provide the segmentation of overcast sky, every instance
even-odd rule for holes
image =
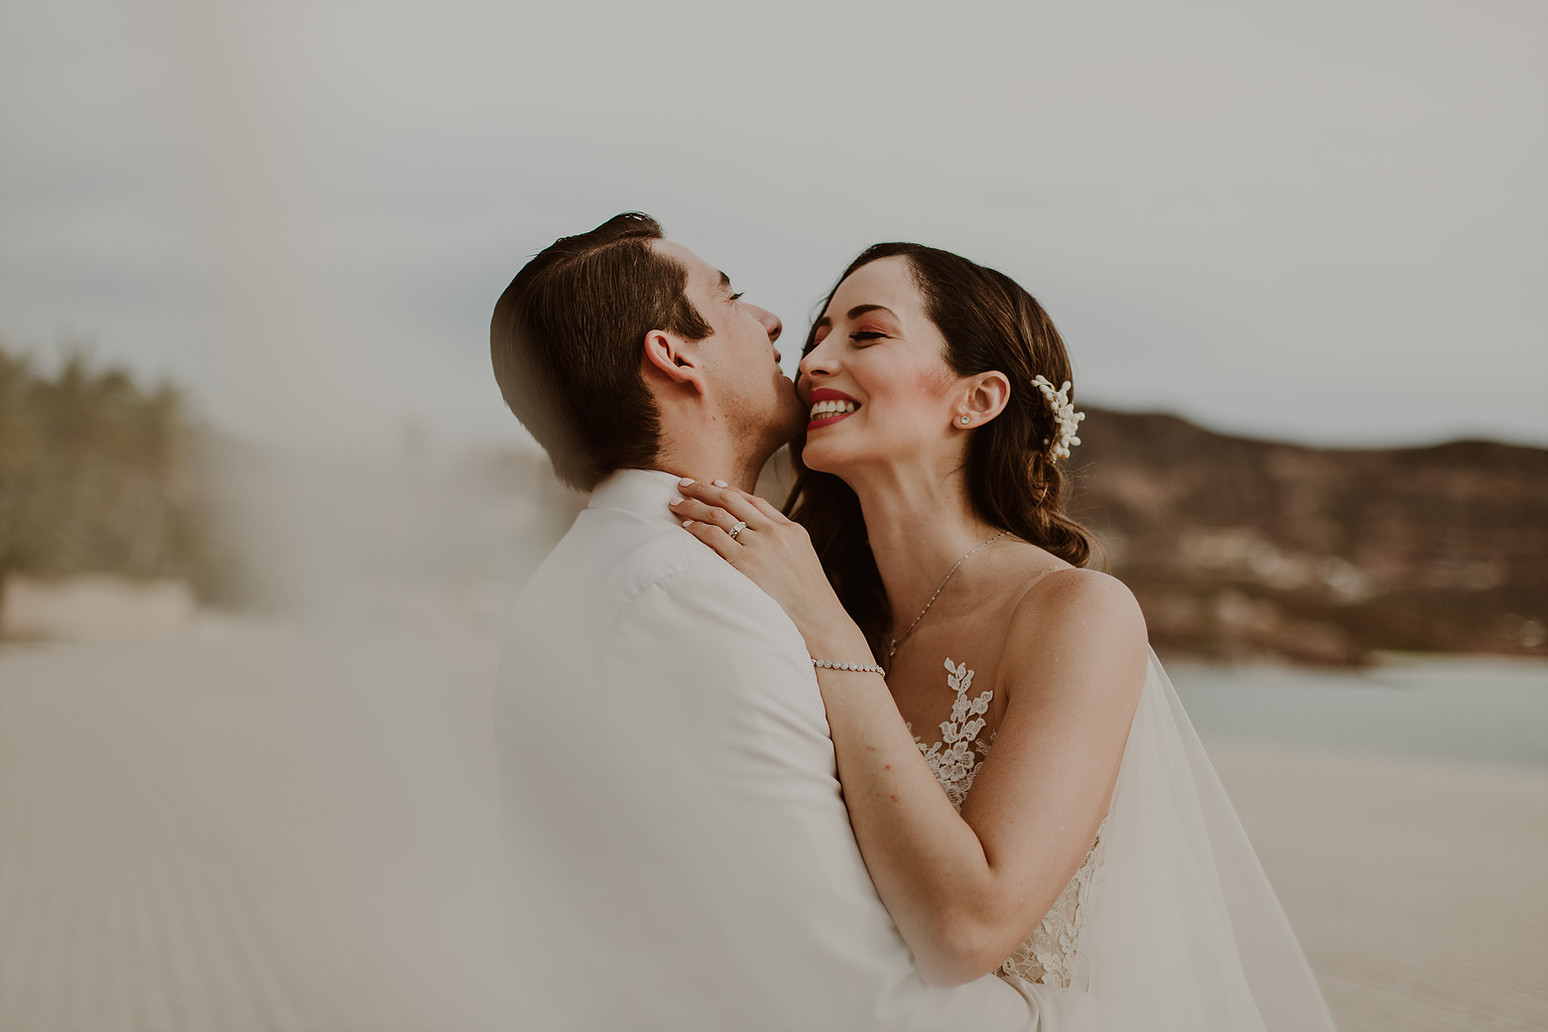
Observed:
[[[853,254],[877,239],[912,239],[954,250],[1016,276],[1055,317],[1075,359],[1077,397],[1097,405],[1176,411],[1215,429],[1333,444],[1425,443],[1470,434],[1548,445],[1548,3],[1238,3],[1032,4],[782,2],[608,3],[0,3],[0,339],[51,362],[62,341],[90,340],[98,356],[188,383],[211,421],[243,434],[292,443],[393,444],[411,419],[447,445],[519,438],[488,373],[487,320],[495,298],[529,254],[625,209],[644,209],[801,336],[817,302]]]

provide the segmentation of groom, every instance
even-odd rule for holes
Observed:
[[[668,510],[680,477],[723,480],[750,491],[765,460],[803,425],[807,411],[778,365],[779,319],[739,298],[727,277],[673,241],[646,215],[626,214],[544,249],[517,274],[495,307],[490,335],[494,373],[509,407],[546,450],[559,477],[592,495],[589,506],[525,587],[510,625],[498,690],[498,727],[515,928],[525,950],[513,976],[522,1019],[540,1029],[1048,1029],[1061,991],[986,978],[957,988],[926,987],[870,882],[848,823],[818,688],[801,637],[776,603],[681,527]]]

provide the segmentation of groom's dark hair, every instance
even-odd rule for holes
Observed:
[[[649,241],[663,238],[661,226],[647,215],[631,212],[615,216],[592,231],[560,239],[533,257],[518,273],[497,301],[491,323],[491,355],[495,376],[508,407],[546,451],[558,476],[574,487],[588,491],[607,475],[623,468],[650,468],[658,455],[660,429],[658,410],[641,374],[642,344],[650,330],[666,330],[694,342],[713,332],[685,294],[687,272],[677,261],[654,250]]]

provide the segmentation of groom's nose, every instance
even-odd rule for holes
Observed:
[[[757,306],[747,306],[752,308],[760,322],[767,332],[771,343],[778,339],[782,331],[782,324],[778,317],[768,311]]]

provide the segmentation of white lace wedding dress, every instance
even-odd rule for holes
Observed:
[[[1157,1032],[1161,1030],[1332,1032],[1333,1023],[1309,966],[1243,830],[1163,669],[1151,652],[1147,678],[1128,737],[1110,807],[1080,868],[1033,932],[1000,967],[998,974],[1077,991],[1091,1006],[1057,1032]],[[956,694],[950,718],[940,724],[940,740],[916,743],[953,805],[960,808],[994,739],[983,734],[993,690],[972,693],[973,670],[946,659],[946,687]]]
[[[1029,937],[1003,963],[999,972],[1036,983],[1069,987],[1081,929],[1098,884],[1104,852],[1103,841],[1104,821],[1079,869]],[[960,810],[980,766],[988,754],[994,737],[981,737],[986,725],[984,717],[994,696],[992,688],[972,696],[973,671],[964,664],[956,664],[948,657],[945,661],[948,687],[956,693],[949,719],[939,724],[941,739],[929,746],[916,735],[914,740],[953,805]]]

